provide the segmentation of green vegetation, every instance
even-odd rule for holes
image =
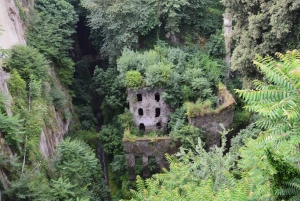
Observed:
[[[49,66],[47,61],[45,57],[36,49],[29,46],[15,46],[11,49],[10,58],[7,62],[7,67],[8,65],[9,70],[16,69],[20,75],[27,83],[28,84],[31,80],[35,79],[40,80],[45,80],[48,76]]]
[[[126,84],[126,86],[131,88],[133,89],[137,89],[142,87],[143,85],[143,79],[140,73],[141,72],[135,71],[128,71],[126,74],[125,80]]]
[[[143,80],[145,81],[145,86],[152,88],[162,87],[166,89],[163,95],[163,99],[174,107],[182,106],[183,101],[195,101],[199,98],[206,99],[212,99],[213,102],[216,102],[216,98],[213,94],[213,90],[224,77],[226,72],[226,68],[225,64],[208,56],[208,55],[196,48],[184,50],[177,48],[168,47],[164,45],[158,45],[152,50],[141,53],[132,51],[128,49],[124,49],[121,57],[117,61],[117,68],[119,72],[119,79],[123,82],[125,86],[128,86],[128,74],[135,72],[136,75],[135,82],[132,81],[132,85],[136,88],[144,85]]]
[[[182,150],[177,154],[178,158],[169,156],[170,170],[162,174],[157,174],[144,182],[138,177],[137,184],[137,191],[133,191],[133,200],[162,200],[166,199],[187,200],[195,199],[202,200],[295,200],[299,198],[298,188],[300,172],[298,167],[299,139],[299,104],[299,96],[298,92],[299,88],[299,51],[293,51],[286,54],[278,54],[279,62],[269,57],[264,58],[258,57],[254,62],[266,77],[268,82],[255,81],[256,90],[236,90],[248,102],[246,108],[250,111],[257,112],[260,118],[256,123],[249,126],[246,130],[242,130],[232,141],[232,147],[224,156],[225,143],[223,138],[221,147],[213,149],[209,152],[204,151],[200,142],[193,151],[186,152]],[[264,130],[257,129],[258,127]]]
[[[300,200],[299,186],[300,182],[299,136],[300,108],[300,53],[295,49],[299,49],[299,14],[300,4],[296,1],[250,1],[228,0],[217,1],[209,0],[125,0],[121,1],[91,0],[44,0],[26,1],[14,0],[26,28],[27,46],[16,45],[9,50],[0,50],[1,66],[10,76],[0,71],[1,80],[0,109],[0,200],[53,200],[87,201],[106,200],[110,193],[111,200],[237,200]],[[160,98],[172,107],[167,130],[146,132],[135,127],[126,98],[126,88],[137,89],[146,87],[151,89],[164,88]],[[150,178],[142,179],[143,159],[137,155],[135,162],[136,182],[130,181],[122,142],[135,142],[141,140],[153,141],[171,138],[182,143],[178,153],[172,156],[166,155],[171,167],[158,174],[154,157],[149,157]],[[211,114],[216,115],[225,108],[233,106],[236,99],[233,130],[221,132],[221,146],[205,150],[205,131],[188,124],[190,118]],[[230,40],[232,51],[231,67],[224,64],[225,47],[222,16],[225,13],[233,18],[233,30]],[[106,164],[109,174],[109,187],[105,181],[96,151],[104,149]],[[2,93],[2,86],[6,92],[6,82],[10,94]],[[291,50],[284,54],[277,53],[275,59],[272,54]],[[57,144],[63,133],[65,138]]]
[[[69,85],[72,83],[73,75],[74,71],[73,62],[68,56],[68,51],[72,46],[73,41],[71,36],[75,31],[75,27],[77,20],[77,15],[74,10],[74,7],[65,0],[36,0],[34,4],[35,8],[34,12],[30,15],[29,22],[30,23],[27,34],[27,41],[29,45],[37,49],[48,59],[52,61],[55,66],[58,73],[63,83]]]
[[[110,58],[110,62],[114,64],[114,60],[120,55],[124,47],[133,48],[137,48],[141,37],[146,37],[150,40],[155,41],[164,38],[166,34],[177,34],[189,32],[194,42],[199,36],[208,37],[212,34],[214,34],[216,29],[221,29],[222,23],[222,15],[224,8],[220,2],[212,1],[174,0],[131,0],[110,2],[102,0],[98,1],[94,0],[81,0],[82,6],[89,11],[88,19],[89,25],[93,31],[93,35],[94,43],[99,45],[98,47],[103,55]],[[150,42],[150,48],[154,44]],[[103,39],[98,36],[103,36]]]
[[[260,72],[255,67],[252,62],[256,54],[263,56],[269,55],[273,56],[277,52],[284,52],[288,50],[299,49],[299,22],[298,14],[300,7],[297,2],[290,2],[282,0],[278,1],[268,1],[264,3],[257,1],[245,1],[247,2],[236,0],[222,0],[228,12],[232,17],[235,24],[232,35],[232,40],[234,48],[231,61],[232,68],[238,71],[251,80],[255,77],[261,77]]]

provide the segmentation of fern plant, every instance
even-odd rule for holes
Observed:
[[[272,189],[266,190],[265,193],[270,194],[268,197],[291,198],[298,195],[285,186],[292,185],[294,176],[286,176],[300,168],[299,150],[300,140],[300,104],[300,53],[295,50],[285,54],[277,53],[278,61],[269,56],[263,58],[258,56],[254,62],[264,75],[267,81],[263,82],[264,81],[254,80],[255,90],[235,90],[246,101],[247,105],[245,108],[251,112],[256,112],[261,116],[260,120],[256,122],[256,125],[265,131],[255,140],[250,140],[246,143],[246,147],[242,149],[241,154],[242,159],[239,165],[244,171],[248,171],[247,174],[253,176],[252,179],[256,185],[271,183]],[[272,147],[272,154],[267,150]],[[278,155],[282,156],[278,163]],[[256,194],[259,194],[258,189]]]
[[[257,56],[257,58],[254,62],[266,77],[268,79],[268,83],[257,80],[254,81],[254,85],[256,86],[256,90],[235,90],[248,104],[246,107],[249,111],[258,113],[264,117],[261,121],[257,122],[257,124],[264,129],[268,129],[272,131],[272,133],[282,133],[297,127],[300,111],[300,104],[299,106],[300,99],[300,54],[298,51],[295,50],[286,54],[276,53],[279,60],[279,62],[269,56],[264,58]]]

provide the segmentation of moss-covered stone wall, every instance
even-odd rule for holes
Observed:
[[[180,146],[180,142],[173,141],[171,137],[159,137],[151,139],[146,139],[142,138],[134,141],[123,140],[124,150],[126,154],[126,159],[128,167],[129,175],[130,180],[136,180],[136,174],[134,169],[135,167],[135,156],[141,156],[143,161],[143,177],[150,177],[150,173],[148,165],[148,156],[154,156],[156,163],[158,172],[164,168],[168,168],[168,163],[165,157],[165,153],[171,154],[175,154]]]

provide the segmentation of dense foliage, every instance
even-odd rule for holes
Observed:
[[[215,151],[224,148],[224,145],[209,152],[201,152],[201,146],[197,145],[195,149],[196,155],[191,151],[187,153],[182,151],[178,154],[180,155],[179,159],[170,159],[170,170],[162,174],[155,175],[144,182],[140,179],[137,180],[138,192],[133,191],[134,200],[157,200],[170,199],[191,200],[192,197],[198,200],[298,200],[299,196],[298,189],[300,172],[298,167],[299,141],[299,101],[299,73],[300,55],[298,51],[293,51],[286,54],[277,54],[280,61],[276,61],[270,57],[263,58],[259,57],[256,59],[255,63],[267,78],[268,82],[255,81],[256,90],[238,90],[237,92],[244,98],[248,105],[245,107],[251,111],[256,112],[260,115],[260,119],[255,123],[255,127],[252,125],[247,129],[240,132],[232,141],[232,147],[228,153],[223,156],[224,150],[217,156],[212,154],[220,153]],[[263,131],[258,135],[259,129],[260,127]],[[222,165],[217,168],[214,166],[219,164]],[[206,173],[206,167],[211,168]],[[227,163],[228,158],[233,160]],[[206,160],[218,160],[212,162]]]
[[[72,200],[87,201],[106,200],[110,193],[111,200],[271,200],[300,200],[299,119],[300,53],[295,50],[284,54],[276,53],[277,59],[272,58],[274,53],[299,48],[299,14],[300,4],[296,1],[280,0],[254,1],[225,0],[221,2],[212,0],[60,0],[31,0],[28,8],[23,7],[27,1],[14,0],[27,27],[27,46],[15,46],[10,50],[0,51],[6,58],[0,61],[1,66],[11,74],[7,82],[12,99],[9,94],[0,93],[0,200]],[[183,144],[176,156],[167,156],[171,168],[157,175],[154,157],[149,157],[149,167],[153,177],[142,180],[143,159],[136,157],[135,171],[138,176],[136,183],[129,180],[122,139],[133,140],[146,134],[135,129],[132,115],[127,108],[126,88],[137,89],[141,87],[165,88],[161,98],[175,108],[168,126],[169,136]],[[216,93],[222,82],[233,92],[240,84],[239,75],[246,76],[242,84],[253,90],[237,90],[234,130],[227,135],[227,131],[222,131],[222,142],[220,147],[213,147],[208,153],[201,139],[205,131],[188,124],[187,118],[214,112],[217,98]],[[70,126],[68,136],[58,144],[52,160],[45,159],[41,151],[41,134],[48,130],[56,134],[58,125],[63,122]],[[233,20],[233,30],[231,40],[233,51],[230,67],[236,72],[231,74],[222,60],[225,53],[222,25],[222,15],[225,11]],[[105,183],[102,170],[96,155],[96,149],[105,151],[109,181]],[[147,135],[154,139],[162,133],[151,132]],[[85,34],[75,36],[76,30]]]
[[[237,69],[250,79],[259,75],[260,75],[251,61],[255,58],[255,54],[259,54],[263,56],[270,55],[274,55],[275,52],[283,52],[288,50],[299,49],[299,14],[300,4],[296,1],[277,0],[257,1],[223,0],[228,13],[231,15],[235,23],[232,38],[234,44],[234,48],[231,61],[233,69]]]
[[[75,31],[75,27],[77,20],[77,15],[74,10],[74,7],[65,0],[36,0],[34,6],[35,4],[35,9],[29,19],[30,23],[29,29],[27,33],[27,41],[29,45],[37,49],[49,59],[52,61],[57,68],[58,73],[61,77],[61,81],[66,84],[71,84],[71,79],[72,81],[74,71],[73,62],[68,56],[68,51],[72,46],[73,41],[71,36]]]
[[[198,99],[204,99],[211,98],[215,103],[215,99],[213,96],[213,91],[223,79],[226,72],[226,68],[225,64],[208,56],[208,55],[196,48],[192,49],[182,50],[179,48],[173,48],[162,45],[158,45],[152,50],[142,53],[127,49],[122,52],[122,56],[117,61],[117,69],[120,73],[119,78],[123,85],[128,87],[137,88],[145,86],[152,88],[166,88],[162,98],[174,107],[181,106],[184,101],[195,101]]]
[[[223,7],[220,2],[212,1],[174,0],[169,0],[165,1],[159,0],[135,0],[117,1],[93,0],[81,0],[82,5],[90,12],[89,17],[89,24],[97,38],[94,38],[97,44],[100,44],[101,53],[106,57],[110,57],[111,61],[121,54],[121,51],[124,47],[135,48],[141,45],[140,40],[141,36],[153,37],[153,34],[156,40],[165,38],[165,34],[171,35],[182,32],[186,32],[188,26],[190,29],[188,34],[193,38],[196,38],[200,35],[204,37],[208,37],[215,32],[216,29],[221,28],[222,22],[221,16],[223,12]],[[98,43],[100,34],[104,37],[103,41]]]

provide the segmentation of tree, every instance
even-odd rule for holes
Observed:
[[[300,5],[297,1],[279,0],[255,1],[225,0],[222,0],[227,10],[227,12],[231,14],[235,23],[232,35],[233,44],[234,48],[231,61],[233,70],[238,70],[245,76],[249,78],[253,77],[262,76],[256,69],[252,62],[256,54],[264,56],[278,52],[282,52],[293,49],[299,49],[300,45],[299,41],[299,27],[300,23],[299,16]]]
[[[40,53],[39,53],[38,49],[27,46],[15,45],[11,50],[10,56],[7,60],[7,65],[12,71],[12,69],[16,69],[20,75],[22,79],[23,79],[27,82],[27,86],[29,84],[30,80],[34,79],[41,80],[45,80],[48,76],[49,67],[48,62],[44,56]]]
[[[74,8],[71,4],[64,0],[35,0],[35,10],[31,15],[30,19],[30,23],[27,34],[27,44],[37,49],[55,64],[61,77],[61,81],[66,84],[70,84],[74,73],[73,62],[68,56],[68,51],[71,47],[73,42],[71,35],[75,32],[75,26],[78,20]]]
[[[95,154],[87,144],[81,141],[77,140],[70,141],[69,137],[59,144],[55,158],[54,165],[57,174],[61,176],[63,180],[58,179],[52,184],[58,184],[63,181],[68,182],[72,185],[74,185],[73,191],[77,197],[88,197],[92,200],[96,200],[100,198],[104,198],[107,196],[108,190],[103,180],[102,175],[101,166],[98,162],[98,160],[95,156]]]
[[[101,32],[104,37],[103,42],[101,46],[101,52],[104,57],[109,57],[112,59],[116,59],[116,57],[120,55],[122,49],[127,46],[132,47],[138,43],[138,38],[139,34],[144,35],[150,30],[157,24],[155,13],[155,9],[152,5],[154,0],[133,0],[117,1],[95,0],[81,0],[83,7],[90,11],[89,19],[90,27],[95,30],[97,29]]]

